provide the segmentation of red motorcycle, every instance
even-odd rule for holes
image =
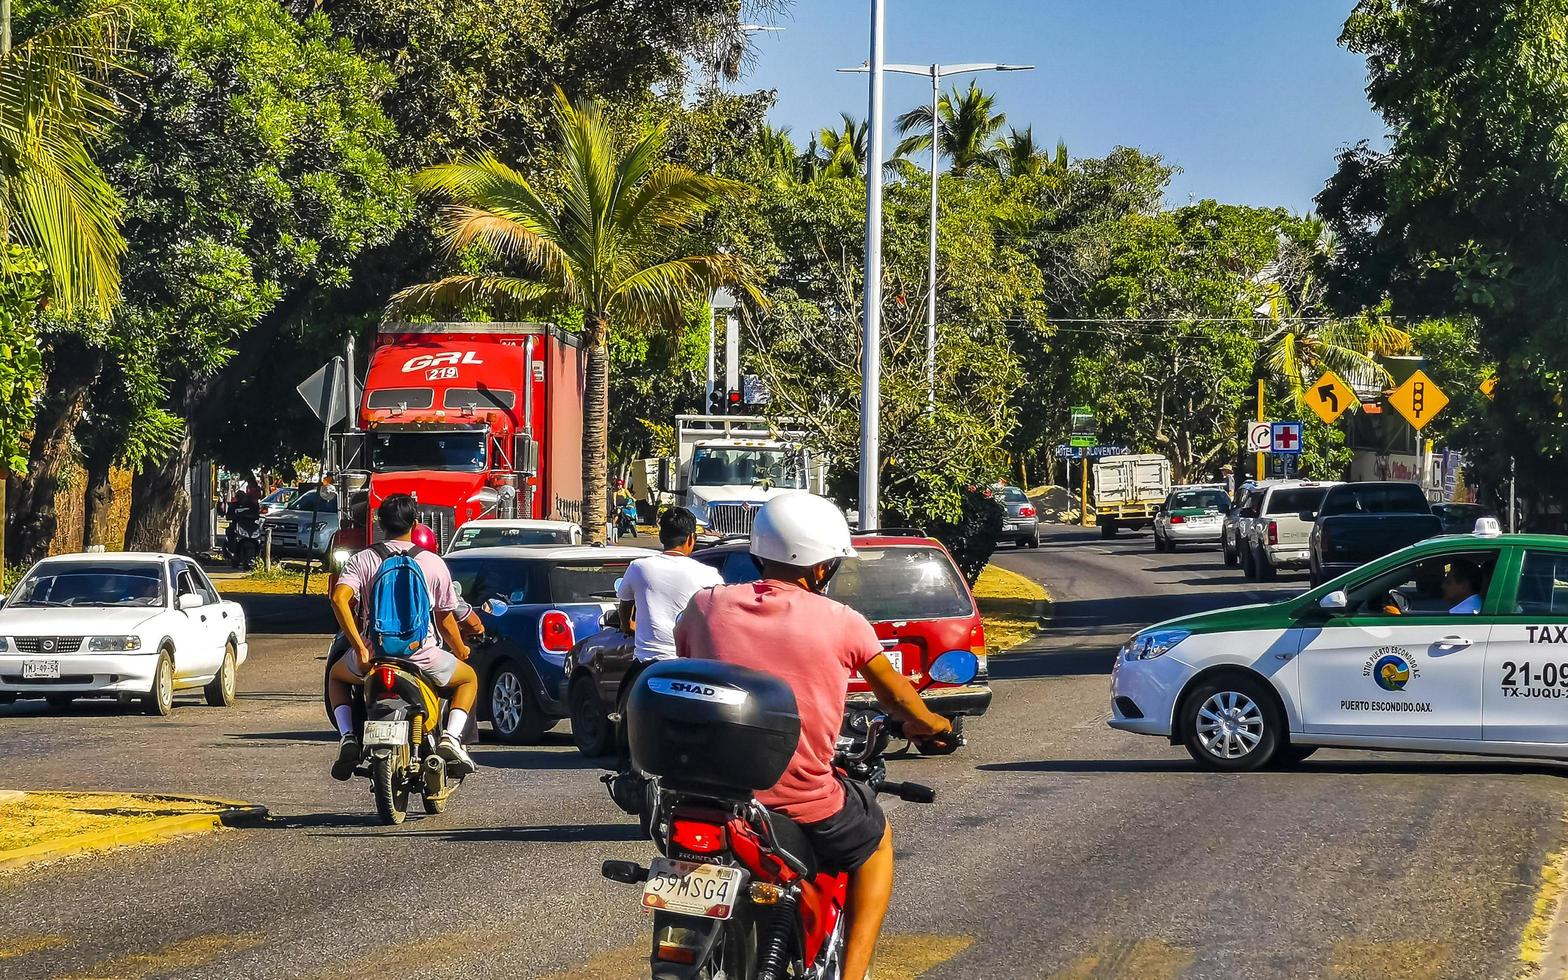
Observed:
[[[601,872],[607,879],[643,886],[642,906],[653,913],[654,934],[650,961],[653,980],[838,980],[842,967],[848,874],[819,866],[805,832],[793,821],[758,804],[751,793],[774,785],[793,754],[800,728],[789,685],[767,674],[719,663],[681,660],[660,663],[643,673],[628,702],[629,738],[636,767],[659,778],[652,836],[662,855],[645,867],[630,861],[605,861]],[[931,803],[936,795],[930,787],[887,780],[883,756],[896,727],[879,712],[860,710],[847,713],[836,762],[845,776],[910,802]],[[973,653],[954,650],[932,663],[930,677],[943,683],[968,684],[978,669]]]

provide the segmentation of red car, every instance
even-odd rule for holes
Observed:
[[[967,685],[933,684],[921,694],[932,711],[950,719],[961,732],[964,717],[983,715],[993,699],[987,676],[984,628],[968,585],[946,549],[937,540],[915,534],[880,533],[853,537],[859,557],[844,562],[825,593],[862,613],[873,625],[889,658],[917,688],[927,682],[926,669],[942,653],[956,649],[973,651],[981,666],[975,679]],[[609,749],[611,730],[607,715],[618,709],[633,660],[630,638],[613,629],[583,639],[568,657],[566,673],[574,733],[580,749],[593,756]],[[753,581],[760,576],[746,539],[735,538],[695,552],[693,557],[717,569],[728,584]],[[849,686],[849,706],[872,707],[875,702],[865,682],[856,676]]]

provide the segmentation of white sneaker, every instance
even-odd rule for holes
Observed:
[[[466,751],[459,739],[451,733],[446,733],[441,738],[438,744],[437,752],[447,763],[450,771],[456,775],[466,775],[474,772],[478,766]]]

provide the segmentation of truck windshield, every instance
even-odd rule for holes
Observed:
[[[691,486],[759,485],[765,483],[777,488],[806,489],[799,449],[768,448],[700,447],[693,452]]]
[[[475,472],[483,471],[486,464],[486,434],[481,431],[399,431],[375,433],[372,442],[372,467],[377,472],[420,470],[437,470]]]

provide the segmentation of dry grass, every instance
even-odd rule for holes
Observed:
[[[304,581],[303,573],[275,568],[271,573],[259,570],[248,574],[232,577],[217,577],[214,582],[221,594],[230,595],[259,594],[301,594]],[[309,594],[327,595],[328,572],[316,568],[311,574]]]
[[[1050,598],[1046,590],[1036,582],[990,563],[982,572],[973,590],[983,619],[988,646],[993,653],[1001,653],[1033,637],[1039,630],[1042,607]]]
[[[125,794],[53,792],[29,792],[19,800],[0,804],[0,858],[9,851],[66,838],[97,833],[172,816],[213,811],[215,807],[204,802]]]

